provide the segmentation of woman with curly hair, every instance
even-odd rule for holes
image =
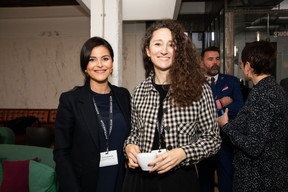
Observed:
[[[131,101],[131,131],[129,136],[125,142],[125,150],[128,161],[128,166],[123,186],[123,192],[174,191],[199,191],[199,185],[194,165],[204,158],[208,157],[217,153],[220,147],[221,141],[217,121],[217,115],[211,90],[205,80],[200,64],[199,57],[195,48],[191,40],[185,35],[183,27],[175,21],[171,20],[157,21],[148,28],[144,37],[142,50],[145,70],[147,78],[133,90]],[[138,164],[136,154],[147,152],[157,153],[157,158],[148,164],[153,168],[149,171],[142,171]]]

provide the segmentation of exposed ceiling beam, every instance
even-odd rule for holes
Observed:
[[[182,2],[179,14],[204,14],[205,12],[205,2]]]
[[[90,10],[91,4],[90,2],[92,1],[88,0],[76,0],[86,12],[90,14]]]

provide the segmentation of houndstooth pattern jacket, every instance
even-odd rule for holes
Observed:
[[[166,146],[167,150],[169,150],[180,147],[185,151],[187,158],[177,166],[186,166],[197,163],[204,158],[208,157],[217,153],[220,147],[221,141],[219,133],[217,114],[211,90],[208,84],[203,84],[203,92],[200,100],[196,102],[193,102],[191,106],[187,107],[178,108],[169,104],[169,91],[163,102],[163,118]],[[129,136],[125,142],[125,146],[128,144],[135,144],[139,146],[141,152],[151,152],[157,122],[157,116],[160,103],[160,95],[153,85],[152,80],[154,77],[153,73],[144,81],[133,90],[131,102],[131,131]]]

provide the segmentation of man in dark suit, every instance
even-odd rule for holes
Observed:
[[[243,97],[241,91],[239,82],[236,77],[229,75],[219,73],[220,69],[220,50],[216,47],[208,47],[202,51],[201,55],[202,59],[202,64],[205,69],[205,75],[213,93],[213,95],[218,113],[218,116],[221,116],[224,112],[226,108],[229,108],[229,119],[234,119],[239,111],[243,104]],[[234,171],[232,163],[233,159],[233,147],[228,138],[221,130],[221,135],[222,141],[221,148],[217,155],[213,157],[204,160],[198,164],[199,179],[202,191],[209,192],[214,191],[214,173],[217,169],[218,181],[218,187],[220,192],[232,192],[232,188],[233,176]]]

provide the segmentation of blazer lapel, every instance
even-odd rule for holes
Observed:
[[[213,97],[216,99],[222,98],[222,92],[221,94],[222,90],[222,85],[223,77],[219,72],[218,79],[216,85],[216,89],[215,93],[216,91],[216,96]]]
[[[97,120],[96,113],[93,103],[93,96],[89,86],[86,85],[83,93],[80,98],[79,98],[81,102],[80,106],[81,114],[84,120],[85,125],[90,133],[96,146],[99,150],[100,146],[99,141],[99,133]]]
[[[123,95],[122,91],[121,91],[109,83],[109,85],[116,100],[118,105],[119,106],[122,113],[126,122],[127,122],[128,130],[126,131],[128,131],[127,135],[130,131],[130,100],[124,98],[127,96]]]

